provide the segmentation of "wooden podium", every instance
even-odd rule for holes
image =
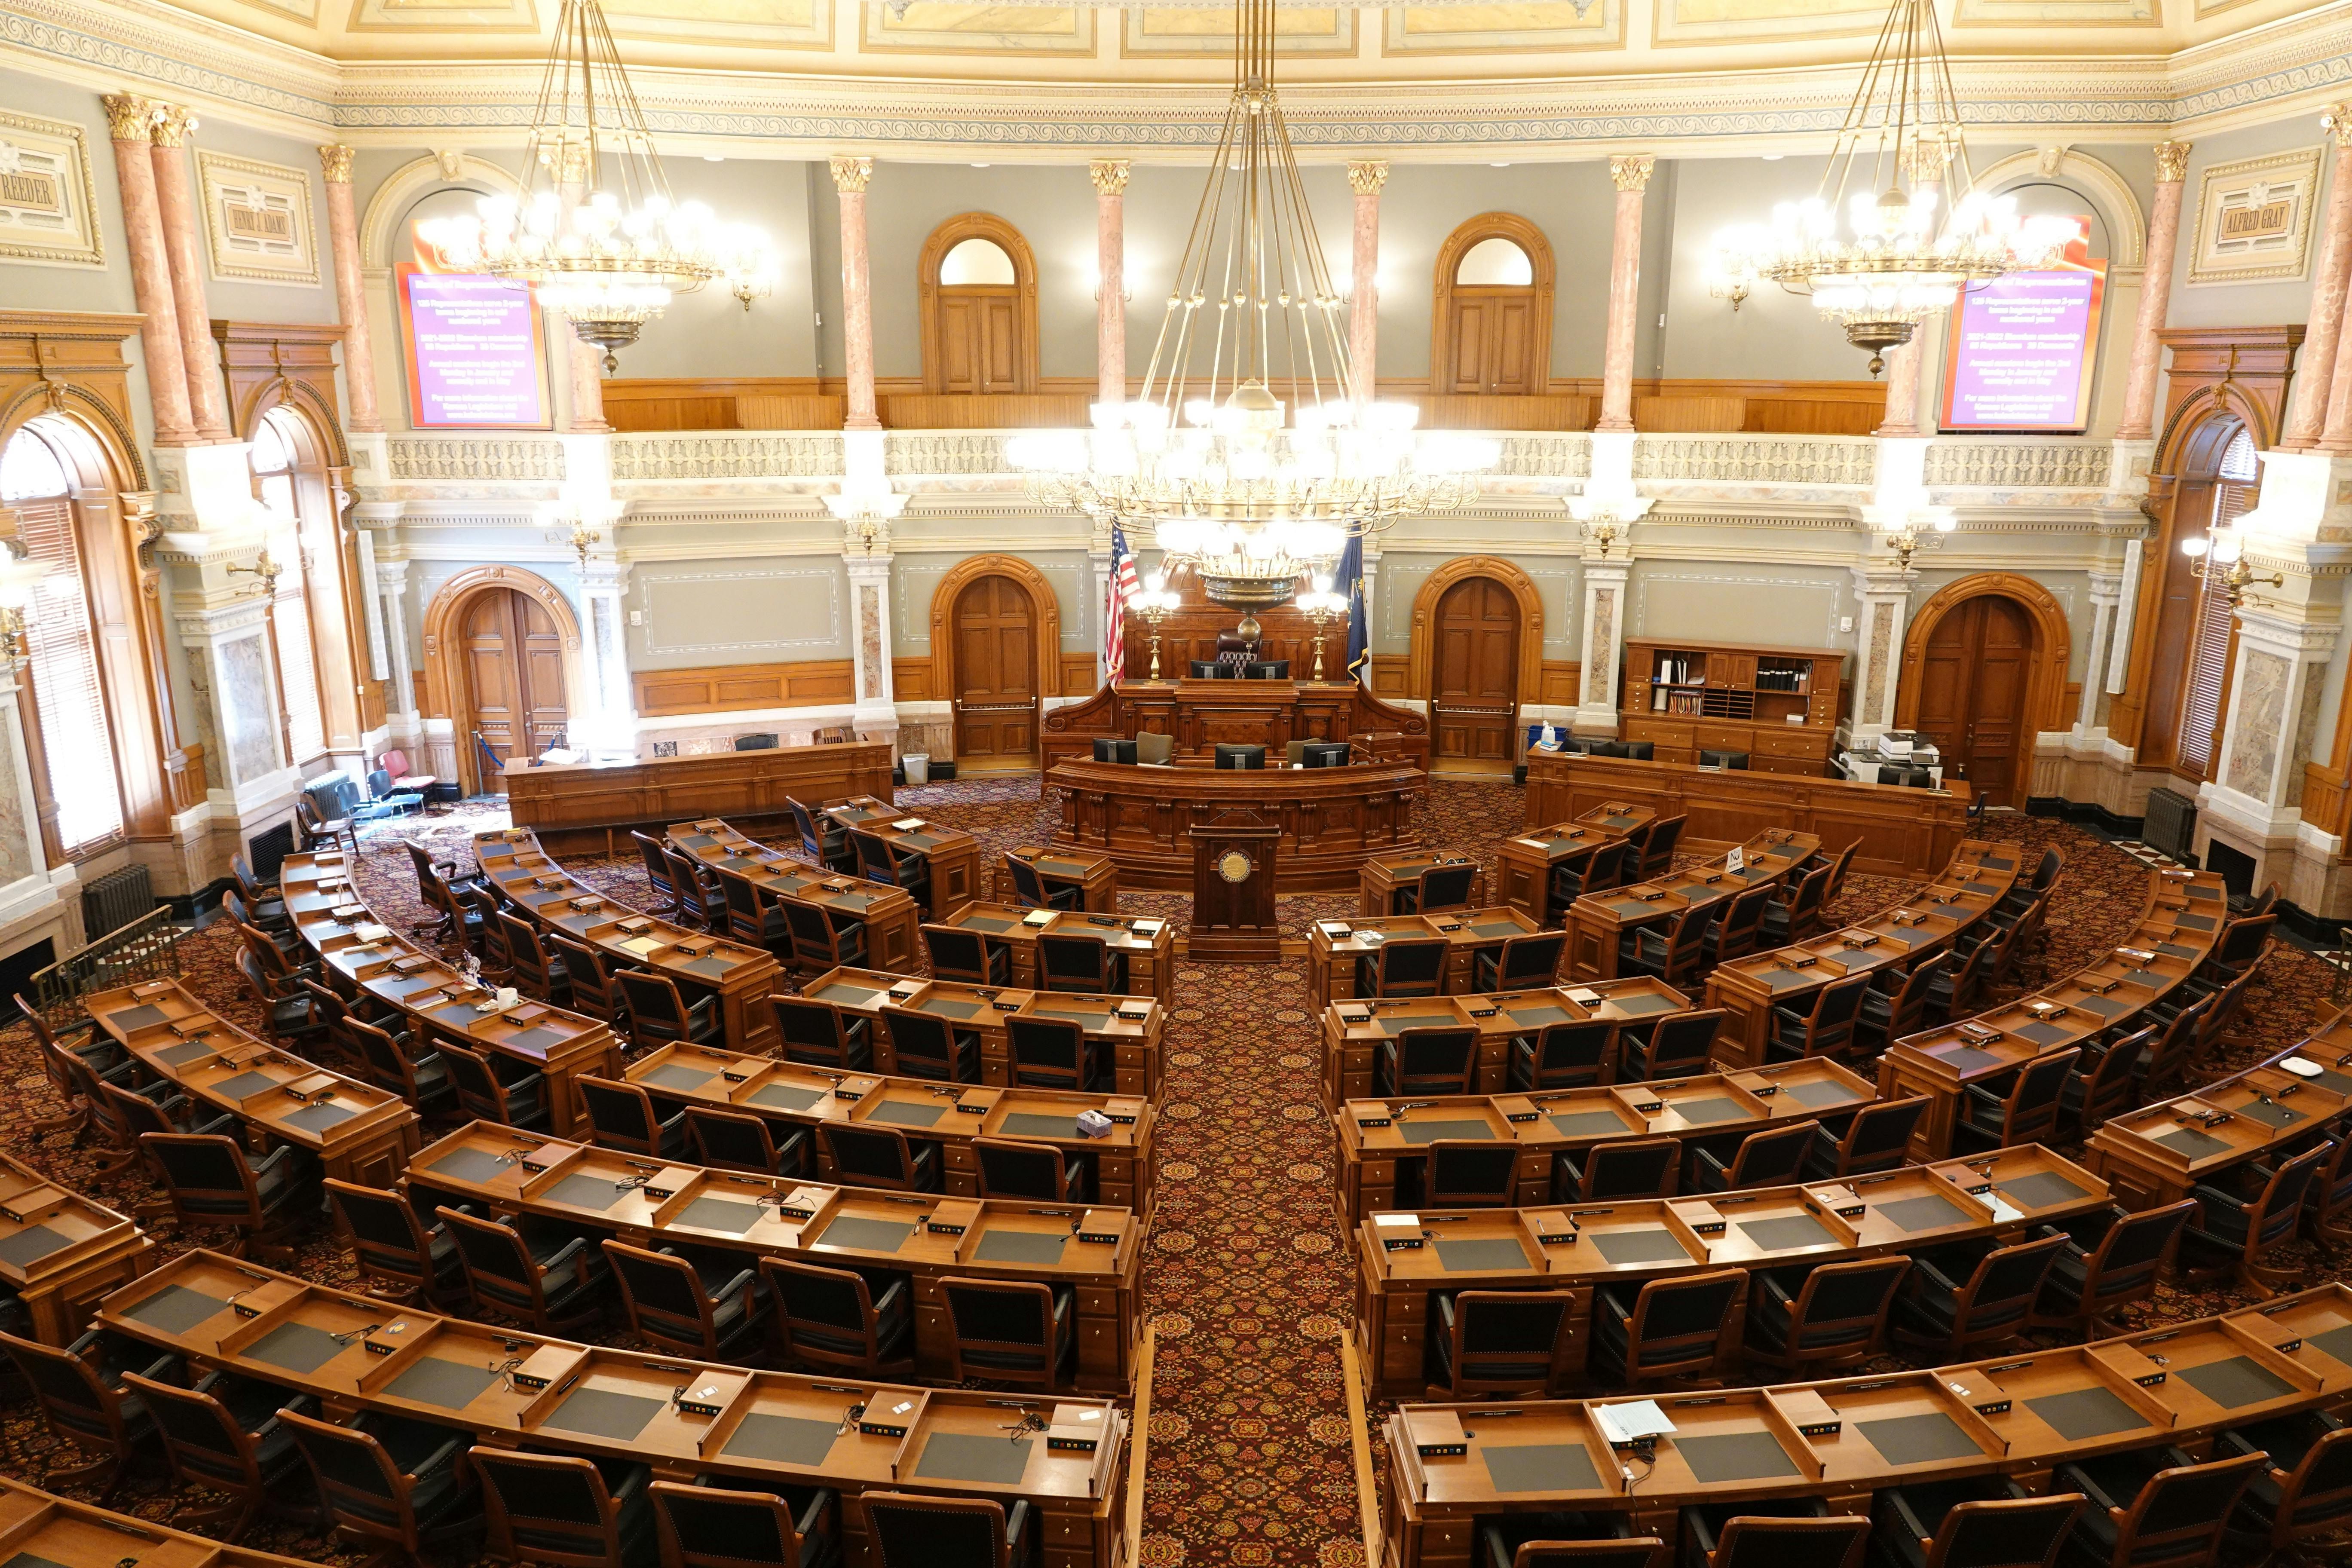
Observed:
[[[1193,906],[1187,956],[1206,962],[1273,963],[1279,959],[1279,930],[1276,914],[1276,870],[1282,828],[1249,807],[1223,810],[1211,821],[1186,830],[1193,849]]]

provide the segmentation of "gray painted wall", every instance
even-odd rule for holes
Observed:
[[[2301,280],[2248,284],[2189,284],[2188,280],[2197,245],[2200,183],[2205,171],[2215,164],[2321,145],[2326,140],[2313,115],[2302,114],[2283,121],[2219,133],[2198,141],[2193,147],[2184,184],[2182,226],[2179,256],[2168,312],[2168,325],[2179,327],[2302,323],[2308,321],[2312,279],[2319,250],[2316,218],[2305,276]],[[2325,213],[2335,163],[2331,154],[2321,158],[2321,184],[2314,204],[2315,214]]]

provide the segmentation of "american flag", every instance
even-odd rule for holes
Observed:
[[[1104,665],[1108,680],[1115,685],[1125,677],[1124,618],[1127,605],[1141,589],[1135,562],[1129,551],[1121,527],[1114,522],[1110,538],[1111,569],[1106,620]]]

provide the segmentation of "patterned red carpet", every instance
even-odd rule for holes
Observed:
[[[1362,1560],[1338,1334],[1351,1317],[1356,1269],[1334,1206],[1335,1147],[1315,1092],[1318,1037],[1299,966],[1180,966],[1174,998],[1157,1208],[1147,1255],[1146,1294],[1160,1334],[1146,1500],[1145,1563],[1153,1568],[1232,1563],[1245,1568],[1358,1568]],[[2049,922],[2048,946],[2020,967],[2025,986],[2073,970],[2135,923],[2147,872],[2126,853],[2078,828],[2040,819],[1999,816],[1983,831],[2033,854],[2054,844],[2069,858]],[[123,1209],[151,1194],[142,1178],[98,1181],[93,1160],[64,1136],[37,1137],[31,1125],[58,1109],[21,1026],[0,1032],[0,1079],[17,1090],[0,1110],[0,1146],[53,1177]],[[899,800],[982,837],[985,853],[1045,839],[1053,826],[1031,778],[906,789]],[[362,875],[373,906],[396,925],[422,918],[400,837],[414,837],[462,861],[468,834],[505,820],[499,805],[477,803],[372,834]],[[2233,1061],[2291,1043],[2322,1013],[2331,973],[2308,954],[2283,947],[2269,959],[2229,1051]],[[1481,853],[1521,822],[1522,795],[1504,785],[1438,783],[1432,788],[1428,823],[1433,841]],[[240,1021],[251,1015],[236,980],[231,942],[215,927],[184,944],[190,984]],[[45,1470],[73,1459],[21,1404],[0,1423],[0,1471],[38,1483]],[[297,1521],[270,1521],[247,1542],[324,1563],[354,1562]],[[134,1478],[114,1504],[155,1520],[196,1499],[156,1470]],[[625,901],[643,900],[646,883],[633,860],[575,861],[583,876]],[[1905,883],[1855,877],[1831,916],[1842,923],[1898,900]],[[2202,1314],[2236,1302],[2231,1293],[2166,1291],[2138,1315],[2148,1321]],[[301,1272],[320,1281],[350,1286],[357,1277],[323,1229],[302,1252]],[[1352,897],[1284,900],[1286,934],[1302,938],[1305,921],[1352,909]],[[1128,909],[1181,919],[1187,900],[1177,895],[1129,895]],[[216,1238],[199,1234],[161,1237],[163,1254]],[[2311,1253],[2313,1279],[2334,1271]]]

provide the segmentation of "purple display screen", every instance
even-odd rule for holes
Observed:
[[[417,427],[548,427],[539,312],[531,289],[488,276],[428,272],[404,265],[399,270],[409,374],[412,422]]]
[[[2105,262],[2093,261],[2047,269],[2011,273],[1962,294],[1954,316],[1942,424],[1948,429],[2080,431],[2087,423],[2094,344],[2105,280]]]

